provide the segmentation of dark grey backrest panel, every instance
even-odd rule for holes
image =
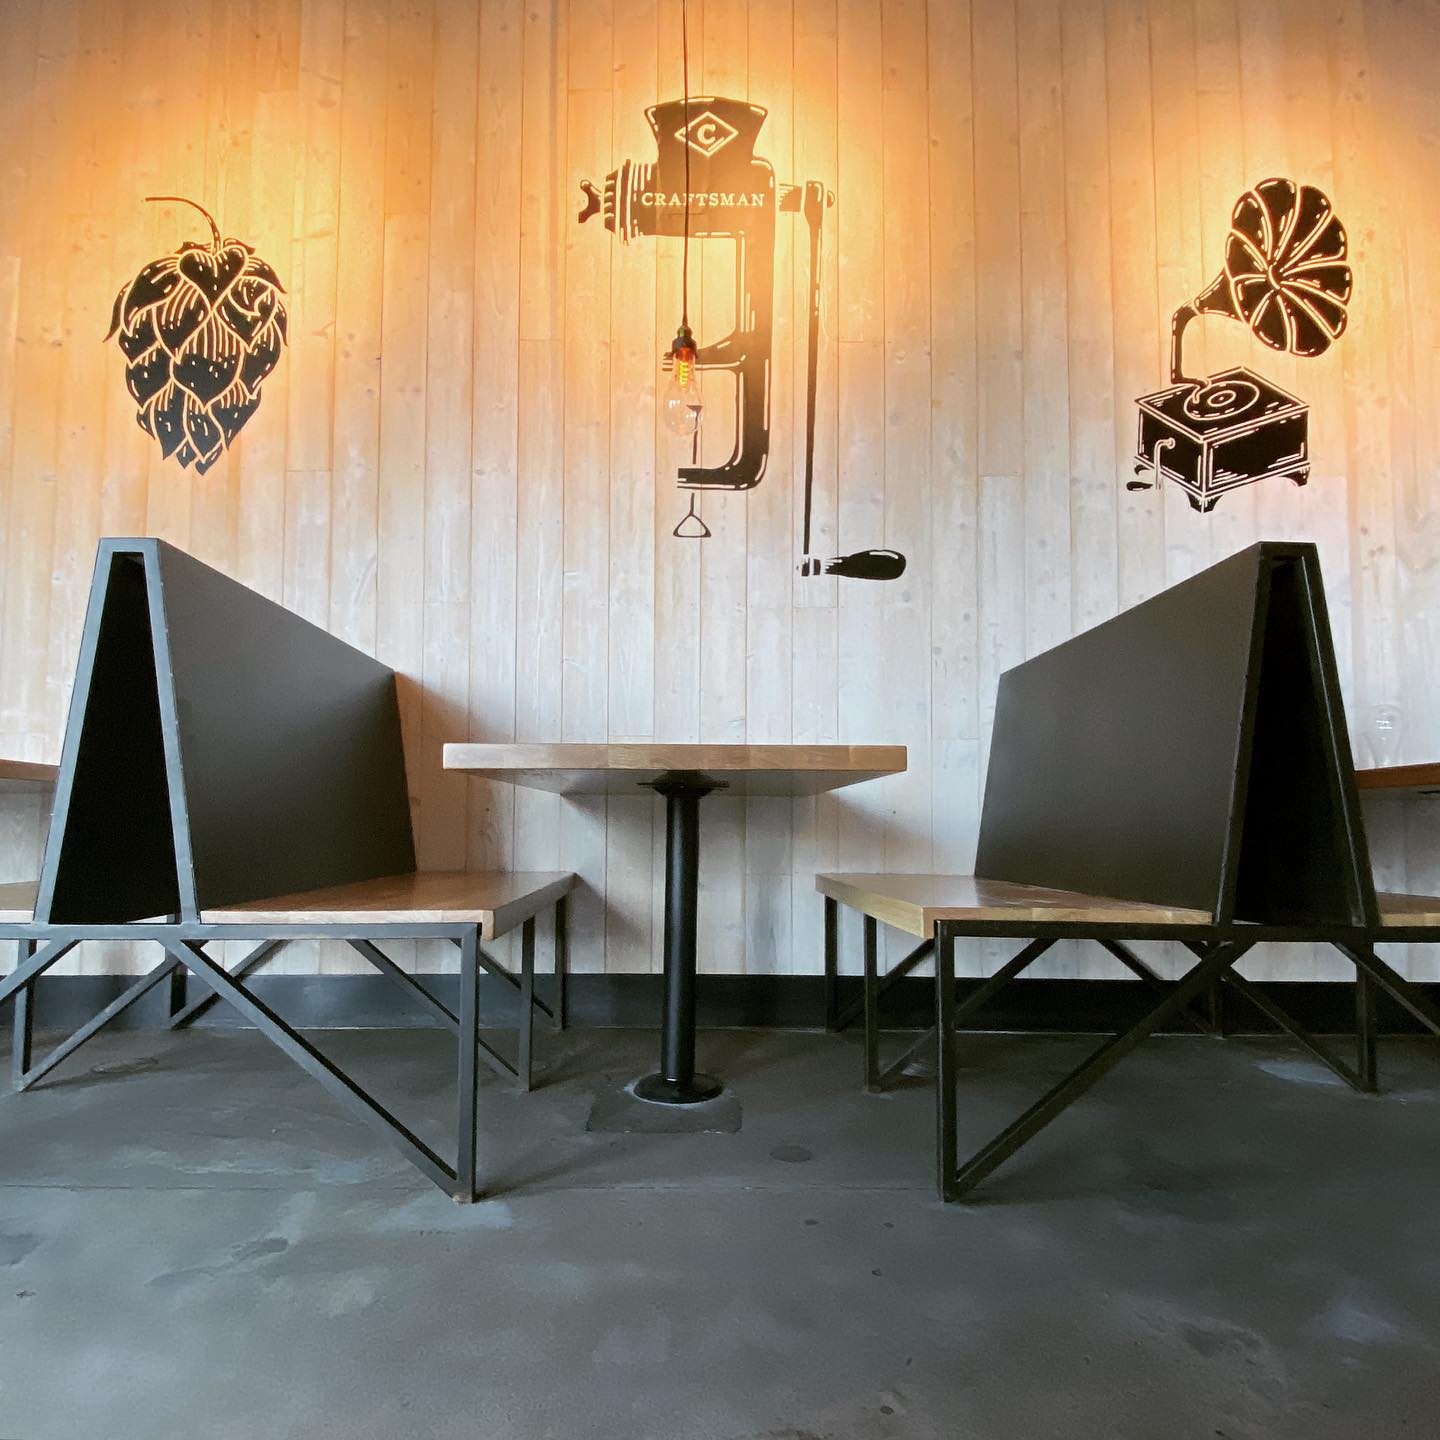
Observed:
[[[156,542],[177,717],[178,739],[198,903],[200,908],[411,870],[414,854],[394,672],[307,621],[171,546]]]
[[[1260,551],[1251,548],[1001,675],[975,871],[983,877],[1212,911],[1220,905],[1260,578]]]
[[[1259,550],[1251,548],[1001,675],[976,865],[981,876],[1212,911],[1220,903],[1246,696],[1261,565]]]
[[[1278,924],[1320,923],[1374,925],[1378,922],[1373,879],[1334,658],[1318,558],[1311,546],[1294,558],[1269,560],[1264,636],[1239,859],[1236,910],[1238,919]]]
[[[181,911],[146,579],[141,557],[101,550],[94,576],[37,903],[36,918],[72,923],[110,923],[176,914]]]
[[[412,870],[415,858],[393,671],[290,612],[161,541],[102,540],[82,642],[36,915],[56,922],[111,923],[171,914],[193,918],[198,909]]]
[[[976,867],[981,876],[1208,911],[1220,918],[1271,923],[1363,924],[1374,914],[1374,898],[1316,553],[1311,544],[1257,544],[1001,676]]]

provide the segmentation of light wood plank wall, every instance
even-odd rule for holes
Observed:
[[[681,92],[679,0],[5,0],[0,33],[0,750],[34,760],[57,755],[94,544],[102,534],[161,535],[376,654],[399,671],[423,864],[577,869],[585,879],[573,929],[577,969],[639,972],[658,968],[663,814],[651,799],[569,802],[444,775],[442,741],[623,739],[906,742],[908,775],[819,801],[709,800],[701,900],[705,965],[724,972],[813,972],[819,961],[818,868],[956,869],[972,863],[996,681],[1001,670],[1259,538],[1313,537],[1321,546],[1352,726],[1360,736],[1376,703],[1404,707],[1404,759],[1440,755],[1440,3],[1419,0],[692,0],[693,89],[747,97],[770,111],[759,146],[782,180],[820,179],[836,193],[825,232],[815,515],[821,553],[887,543],[911,560],[898,583],[800,579],[807,250],[791,216],[779,219],[770,473],[749,496],[704,496],[711,542],[676,542],[675,450],[654,417],[657,358],[679,312],[679,243],[618,244],[596,224],[576,225],[580,181],[652,152],[644,106]],[[1350,332],[1321,360],[1285,361],[1221,319],[1192,326],[1189,356],[1206,372],[1247,361],[1312,402],[1313,481],[1246,487],[1199,517],[1176,490],[1127,492],[1137,397],[1165,380],[1170,313],[1217,274],[1231,203],[1272,173],[1317,183],[1333,196],[1350,233],[1358,287]],[[236,449],[205,478],[164,462],[134,423],[117,352],[100,344],[117,284],[196,231],[190,212],[141,202],[152,192],[191,195],[276,265],[289,291],[292,343]],[[1387,806],[1373,814],[1382,879],[1440,890],[1440,806]],[[702,341],[731,326],[733,254],[700,244],[692,281]],[[0,830],[7,876],[34,868],[38,802],[26,791]],[[1270,974],[1342,974],[1303,949],[1268,957]],[[289,955],[288,968],[346,968],[343,956],[310,948]],[[1057,955],[1052,974],[1110,973],[1073,948]],[[145,963],[114,948],[79,960],[92,971]]]

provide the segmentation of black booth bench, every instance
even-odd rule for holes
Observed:
[[[13,998],[15,1087],[32,1085],[158,984],[169,986],[171,1027],[185,1026],[218,998],[226,1000],[351,1111],[380,1130],[429,1178],[463,1202],[476,1199],[477,1062],[483,1061],[527,1090],[530,1086],[534,1011],[539,1010],[559,1029],[565,1022],[566,897],[577,880],[571,873],[417,873],[394,671],[160,540],[108,539],[100,543],[82,639],[48,839],[38,884],[0,886],[0,936],[19,941],[17,966],[0,984],[0,1005]],[[241,981],[293,939],[343,940],[458,1040],[455,1162],[445,1160]],[[43,1059],[32,1054],[33,993],[38,979],[75,946],[89,939],[154,941],[165,958]],[[459,1004],[455,1011],[381,949],[401,939],[447,939],[459,950]],[[518,996],[520,1014],[512,1059],[479,1036],[481,970]],[[550,1004],[535,995],[535,918],[552,908],[555,922],[555,986]],[[521,933],[519,974],[501,965],[483,946],[518,926]],[[249,953],[227,970],[205,947],[223,941],[250,941]],[[204,993],[192,999],[184,993],[187,973],[202,981]]]
[[[864,1008],[866,1088],[889,1085],[924,1048],[936,1047],[938,1189],[946,1201],[962,1197],[1158,1028],[1177,1016],[1209,1033],[1223,1034],[1225,990],[1242,994],[1354,1089],[1376,1089],[1375,988],[1383,990],[1438,1035],[1440,1011],[1374,953],[1376,942],[1440,940],[1440,898],[1375,893],[1314,545],[1264,542],[1005,673],[1000,681],[974,876],[836,874],[816,876],[824,901],[827,1028],[840,1030]],[[1112,1037],[971,1158],[957,1161],[956,1030],[1062,937],[1095,941],[1144,983],[1150,1000],[1131,1028]],[[1355,965],[1355,1064],[1338,1059],[1235,966],[1261,941],[1330,942]],[[883,991],[933,957],[935,1028],[886,1068],[880,1066],[880,1002]],[[954,955],[956,940],[980,937],[1027,941],[1010,961],[958,999]],[[863,916],[864,985],[860,1005],[838,1005],[838,912],[841,905]],[[1194,961],[1178,982],[1166,982],[1130,946],[1145,939],[1179,942]],[[878,971],[878,925],[905,931],[921,942],[886,975]]]

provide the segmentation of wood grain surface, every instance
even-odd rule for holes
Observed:
[[[637,790],[673,776],[702,777],[715,782],[717,796],[785,797],[810,796],[905,772],[906,754],[904,746],[859,746],[632,744],[509,745],[468,743],[444,746],[444,768],[481,778],[569,795],[635,796]]]
[[[577,877],[567,872],[425,872],[394,876],[205,910],[200,918],[206,923],[281,924],[329,923],[414,923],[462,921],[482,924],[482,939],[495,940],[529,917],[545,910],[573,889]]]
[[[1360,790],[1385,794],[1440,794],[1440,764],[1428,763],[1364,769],[1357,771],[1357,783]]]
[[[1204,925],[1213,918],[1210,912],[1162,906],[967,876],[899,874],[819,874],[815,881],[819,893],[904,932],[924,939],[933,937],[935,921],[1087,923],[1093,924]]]
[[[53,764],[31,761],[0,758],[0,782],[15,782],[46,786],[53,786],[58,774],[58,766]]]

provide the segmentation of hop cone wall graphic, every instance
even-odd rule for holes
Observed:
[[[282,299],[283,287],[270,265],[255,256],[253,247],[221,234],[213,218],[199,205],[182,197],[147,197],[150,201],[175,200],[200,210],[211,226],[213,243],[186,242],[176,251],[146,265],[117,295],[106,340],[115,335],[126,360],[126,384],[137,405],[137,423],[159,443],[163,455],[204,474],[220,457],[259,405],[261,386],[277,363],[287,338],[287,317]]]

